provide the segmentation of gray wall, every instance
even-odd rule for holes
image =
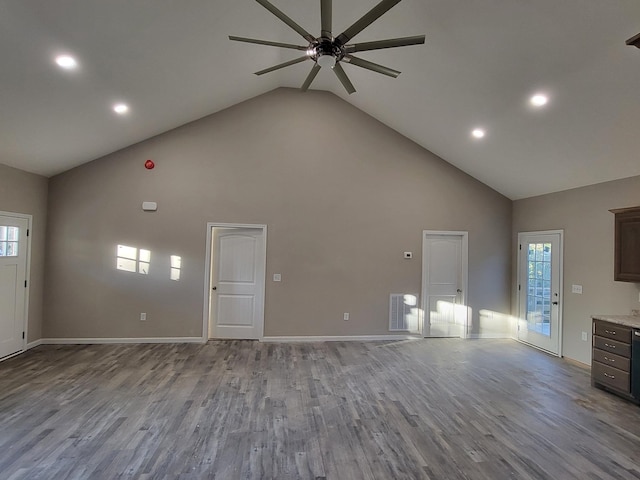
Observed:
[[[609,209],[640,205],[640,176],[522,200],[514,202],[513,213],[513,227],[514,259],[518,232],[557,229],[564,229],[564,253],[563,354],[567,357],[590,364],[591,356],[591,314],[630,314],[632,309],[640,308],[639,300],[640,284],[613,281],[614,259],[614,216]],[[570,287],[574,284],[583,285],[583,294],[573,294]],[[590,333],[588,342],[581,341],[581,334],[584,330]],[[515,296],[514,292],[513,305],[516,312]],[[514,279],[517,265],[514,264]]]
[[[511,201],[330,93],[279,89],[52,178],[50,188],[45,337],[176,337],[201,335],[207,222],[268,224],[265,335],[363,335],[388,333],[388,293],[419,293],[421,284],[421,230],[469,230],[469,302],[474,312],[474,332],[482,334],[478,313],[482,309],[508,314],[510,309]],[[115,253],[118,243],[152,250],[150,274],[146,276],[115,270]],[[182,256],[181,281],[169,280],[169,255]],[[158,212],[142,213],[141,201],[158,201]],[[156,169],[147,172],[142,165],[149,157],[156,162]],[[282,274],[282,283],[270,282],[274,272]],[[402,253],[413,250],[414,260],[404,260]],[[149,320],[140,323],[139,312],[146,312]],[[342,312],[351,312],[350,321],[343,321]]]
[[[32,215],[30,284],[29,295],[28,326],[28,343],[42,338],[43,310],[44,260],[45,250],[45,240],[47,217],[47,198],[48,178],[26,172],[0,164],[0,211]]]

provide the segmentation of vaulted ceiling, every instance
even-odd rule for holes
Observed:
[[[355,38],[353,42],[426,34],[426,45],[360,53],[360,57],[404,72],[396,80],[349,65],[344,67],[358,91],[349,97],[331,71],[322,69],[312,87],[332,92],[510,198],[517,199],[640,174],[640,137],[636,123],[640,117],[640,50],[625,45],[625,40],[640,32],[640,3],[636,0],[404,0]],[[48,177],[278,87],[300,87],[312,65],[310,61],[259,77],[252,72],[298,57],[300,52],[228,41],[228,34],[304,45],[305,41],[254,0],[0,0],[0,162]],[[320,34],[320,2],[316,0],[272,0],[273,4],[314,35]],[[334,33],[341,32],[377,4],[377,0],[333,0]],[[76,70],[61,70],[53,61],[61,52],[73,55],[79,61]],[[550,100],[543,108],[533,108],[528,100],[536,92],[544,92]],[[131,107],[126,115],[116,115],[111,107],[120,100]],[[479,126],[487,132],[483,139],[474,139],[470,132]],[[321,134],[322,125],[309,125],[310,134]]]

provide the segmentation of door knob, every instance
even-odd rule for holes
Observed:
[[[215,287],[212,287],[212,290],[217,290],[217,286],[213,286]]]
[[[553,305],[558,305],[558,304],[557,300],[556,302],[552,302]]]
[[[462,290],[461,289],[457,289],[457,293],[462,293]]]

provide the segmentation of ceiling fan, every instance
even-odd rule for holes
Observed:
[[[335,37],[332,33],[332,0],[321,0],[321,33],[317,39],[267,0],[255,0],[261,5],[299,34],[309,43],[305,46],[234,36],[229,36],[229,40],[305,51],[305,55],[296,59],[256,72],[255,75],[263,75],[304,61],[311,60],[315,63],[301,88],[302,91],[307,91],[322,67],[330,67],[334,72],[348,93],[352,94],[356,91],[340,63],[345,62],[375,72],[395,78],[402,72],[353,56],[352,53],[373,50],[425,44],[425,35],[382,40],[353,44],[346,44],[354,37],[402,0],[383,0],[342,33]]]

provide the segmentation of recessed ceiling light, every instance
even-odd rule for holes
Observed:
[[[484,129],[480,128],[475,128],[471,133],[474,138],[479,139],[484,138],[486,134],[486,132]]]
[[[126,114],[129,110],[129,106],[123,103],[118,103],[113,106],[113,110],[117,113],[121,115]]]
[[[541,107],[547,104],[549,99],[547,95],[541,93],[537,93],[530,98],[530,102],[533,106],[537,107]]]
[[[62,68],[70,70],[76,68],[77,66],[77,62],[75,58],[69,55],[64,54],[66,55],[61,55],[57,56],[55,60],[56,64]]]

